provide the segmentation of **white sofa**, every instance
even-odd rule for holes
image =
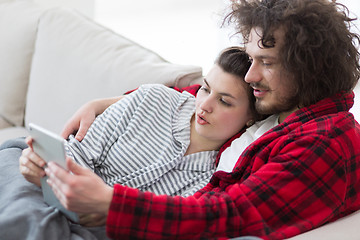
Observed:
[[[0,143],[9,138],[27,134],[24,128],[29,122],[34,122],[59,133],[67,120],[80,106],[91,99],[112,96],[117,96],[144,83],[160,83],[181,87],[201,81],[202,71],[201,67],[174,64],[167,61],[157,54],[120,35],[116,34],[74,11],[69,9],[42,9],[29,0],[0,0],[0,29],[3,33],[0,40]]]
[[[144,83],[160,83],[181,87],[200,82],[202,75],[201,67],[195,66],[187,66],[170,63],[152,51],[145,48],[130,40],[111,31],[70,9],[42,9],[29,0],[0,0],[0,30],[3,34],[0,38],[0,143],[8,139],[20,136],[26,136],[27,132],[24,126],[31,122],[39,124],[55,132],[59,133],[67,120],[80,106],[91,99],[112,96],[117,96]],[[360,223],[360,212],[352,215],[291,239],[298,239],[335,240],[360,239],[360,231],[357,227]]]

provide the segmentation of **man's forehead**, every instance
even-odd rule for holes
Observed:
[[[272,57],[276,57],[278,52],[284,41],[284,29],[280,28],[274,31],[273,36],[275,40],[275,46],[271,48],[265,48],[263,45],[261,40],[262,36],[262,29],[260,28],[252,28],[249,37],[248,41],[245,45],[245,49],[247,53],[251,56],[254,52],[255,51],[259,51],[260,49],[263,54],[267,53],[266,55],[270,54],[269,57],[273,55],[275,55]]]

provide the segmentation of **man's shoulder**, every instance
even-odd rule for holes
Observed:
[[[305,122],[300,122],[295,129],[294,127],[290,132],[289,136],[297,139],[302,138],[308,138],[319,139],[323,142],[327,141],[329,144],[333,144],[334,141],[341,145],[345,144],[346,146],[348,141],[355,147],[357,143],[360,147],[360,127],[350,112],[345,111],[341,112],[323,115],[312,119]]]

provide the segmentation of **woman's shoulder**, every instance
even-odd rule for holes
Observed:
[[[139,87],[139,89],[142,89],[144,91],[155,91],[170,92],[174,92],[172,91],[178,92],[169,87],[162,84],[155,83],[157,84],[144,84]]]
[[[180,92],[170,87],[168,87],[162,84],[143,84],[145,85],[141,85],[138,90],[139,90],[143,93],[149,95],[151,95],[157,98],[179,98],[183,93]]]

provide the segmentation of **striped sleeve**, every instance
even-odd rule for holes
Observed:
[[[146,106],[144,106],[144,100],[149,92],[149,91],[158,85],[143,85],[136,91],[128,95],[124,98],[106,109],[103,114],[99,115],[89,129],[83,140],[79,143],[75,138],[71,138],[67,145],[67,154],[80,164],[94,170],[106,160],[107,154],[118,139],[120,135],[129,130],[129,126],[140,106],[143,108],[156,107],[157,102],[165,101],[165,96],[158,95],[158,99],[152,98],[153,102],[147,100]],[[134,131],[129,131],[129,134],[134,136],[138,133]],[[147,114],[144,112],[140,114]]]
[[[130,94],[124,99],[110,106],[103,114],[99,116],[89,130],[83,141],[79,142],[74,139],[69,142],[69,150],[77,162],[95,171],[108,185],[112,186],[117,183],[145,190],[150,190],[160,194],[177,194],[192,189],[189,185],[196,184],[210,177],[212,169],[208,169],[200,172],[190,169],[181,170],[175,169],[182,161],[190,140],[190,120],[194,110],[194,97],[187,93],[181,93],[161,85],[145,85]],[[206,152],[203,157],[206,163],[214,159]],[[189,178],[188,184],[177,179],[184,176]],[[199,187],[205,185],[202,183]]]

